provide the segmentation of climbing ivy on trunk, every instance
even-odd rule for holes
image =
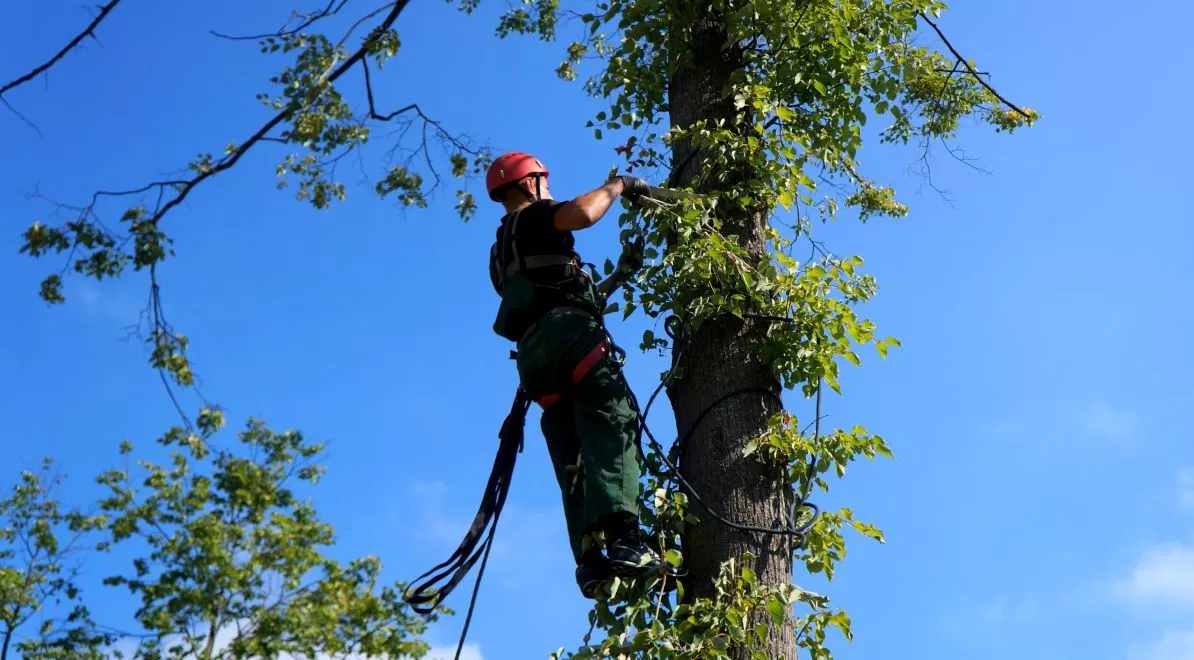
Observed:
[[[963,119],[970,116],[1008,133],[1036,121],[1037,112],[1008,103],[955,49],[935,22],[947,5],[930,0],[609,0],[576,12],[554,0],[527,0],[504,15],[498,35],[530,34],[554,41],[560,21],[578,17],[587,36],[569,44],[557,72],[567,80],[585,74],[585,90],[609,103],[588,122],[597,139],[614,138],[624,171],[651,171],[668,183],[707,196],[666,209],[629,209],[620,218],[623,239],[646,237],[648,265],[624,291],[623,315],[678,316],[688,330],[680,342],[645,332],[641,348],[672,348],[677,375],[667,384],[679,431],[689,439],[674,450],[681,471],[698,493],[736,523],[771,528],[797,525],[788,511],[810,480],[827,492],[829,471],[840,479],[853,459],[892,455],[884,438],[858,426],[818,433],[817,426],[782,409],[772,392],[796,388],[808,399],[824,387],[840,393],[839,368],[843,361],[859,366],[867,344],[881,356],[899,343],[857,312],[878,290],[860,255],[832,253],[816,236],[815,226],[850,211],[863,221],[908,214],[892,186],[870,179],[859,159],[868,121],[884,121],[877,140],[926,150],[956,137]],[[852,638],[846,611],[793,585],[793,562],[830,578],[846,553],[843,526],[882,542],[882,532],[847,509],[822,513],[799,548],[788,537],[731,529],[692,505],[653,458],[652,475],[643,494],[664,544],[680,542],[689,573],[675,599],[647,592],[595,610],[593,622],[606,636],[564,657],[585,657],[635,648],[663,657],[795,658],[799,646],[811,657],[829,657],[826,631],[831,627]],[[922,43],[926,30],[949,54]],[[709,408],[726,394],[744,393]]]

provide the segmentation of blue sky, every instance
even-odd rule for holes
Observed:
[[[832,424],[862,424],[889,439],[897,460],[858,465],[822,504],[849,507],[887,532],[883,547],[856,536],[833,585],[803,580],[852,612],[857,639],[834,649],[840,658],[1085,658],[1171,660],[1194,658],[1194,449],[1182,421],[1194,402],[1184,330],[1194,319],[1187,288],[1194,271],[1194,231],[1181,197],[1191,139],[1179,123],[1191,94],[1172,77],[1194,63],[1183,43],[1191,10],[1169,3],[1067,5],[1013,1],[959,4],[940,23],[1007,95],[1044,113],[1039,127],[1011,137],[969,128],[959,142],[993,174],[982,175],[939,155],[933,164],[937,184],[951,191],[952,207],[908,173],[912,151],[877,147],[862,155],[868,172],[897,186],[913,210],[906,219],[860,225],[845,218],[824,232],[835,252],[863,254],[882,291],[863,312],[904,347],[844,373],[844,396],[825,401]],[[250,415],[329,443],[328,475],[318,488],[317,506],[339,531],[336,556],[380,555],[390,579],[410,579],[449,554],[473,515],[516,380],[506,343],[489,330],[496,301],[484,270],[496,208],[465,225],[453,213],[450,193],[425,210],[402,212],[348,174],[350,200],[320,213],[273,189],[273,167],[285,153],[267,146],[198,190],[167,221],[179,253],[161,271],[170,321],[188,334],[205,395],[225,406],[234,428]],[[252,33],[278,24],[291,3],[132,3],[118,7],[92,44],[8,98],[41,127],[42,136],[0,111],[0,210],[12,252],[1,262],[0,417],[7,423],[1,486],[46,454],[59,458],[72,478],[66,494],[81,501],[95,494],[88,477],[114,464],[123,437],[143,447],[177,419],[138,344],[121,340],[145,300],[146,282],[135,274],[113,284],[69,280],[67,306],[49,309],[36,297],[37,283],[52,266],[16,254],[23,229],[53,209],[25,194],[34,188],[64,202],[83,200],[93,189],[136,187],[256,129],[264,113],[252,100],[283,61],[209,36],[207,29]],[[553,75],[562,46],[492,37],[497,2],[470,17],[433,2],[412,4],[399,20],[403,51],[374,81],[384,108],[417,101],[429,115],[501,148],[531,150],[550,165],[558,198],[597,186],[615,160],[611,141],[594,141],[584,122],[599,103]],[[534,658],[581,640],[587,607],[574,585],[562,517],[534,411],[470,636],[476,658]],[[0,80],[24,72],[88,19],[77,3],[52,1],[14,6],[0,28],[7,52]],[[613,217],[577,238],[592,262],[617,254]],[[648,392],[666,359],[632,352],[627,372],[639,392]],[[436,646],[452,645],[463,619],[454,616],[428,633]],[[631,347],[643,321],[612,326]],[[663,406],[651,421],[665,435],[675,427]],[[116,608],[124,596],[95,591],[95,600]],[[450,604],[464,609],[468,590],[463,587]]]

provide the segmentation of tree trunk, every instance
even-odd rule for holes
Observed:
[[[781,409],[777,398],[755,392],[739,394],[719,404],[706,415],[680,451],[680,471],[707,504],[734,523],[772,528],[785,526],[791,488],[783,470],[742,455],[746,444],[763,433],[769,418]],[[757,355],[766,330],[763,322],[742,321],[732,316],[709,321],[686,339],[680,361],[680,377],[668,388],[680,435],[686,434],[705,409],[726,394],[745,388],[763,388],[778,393],[781,387]],[[719,522],[690,498],[689,508],[702,522],[687,529],[685,536],[686,588],[692,597],[714,597],[713,584],[724,561],[733,559],[740,570],[744,553],[754,554],[750,567],[756,572],[760,586],[792,584],[793,573],[788,537],[735,530]],[[686,127],[695,121],[724,118],[728,124],[735,118],[732,96],[727,94],[731,73],[743,67],[740,57],[726,46],[725,24],[708,14],[697,17],[695,34],[686,45],[693,65],[678,67],[669,83],[669,109],[672,126]],[[738,234],[740,243],[754,256],[766,254],[765,211],[724,218],[726,234]],[[769,659],[796,659],[795,629],[790,620],[781,630],[772,627],[764,652]],[[703,155],[693,156],[685,141],[676,142],[673,149],[674,181],[683,185],[697,172]],[[735,657],[748,656],[736,650]]]

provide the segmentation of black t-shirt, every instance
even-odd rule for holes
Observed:
[[[538,200],[525,207],[519,212],[506,215],[497,229],[494,244],[491,250],[491,281],[495,290],[500,294],[497,268],[505,269],[514,259],[515,249],[521,257],[541,255],[555,255],[570,256],[574,255],[575,240],[572,231],[558,231],[553,224],[555,212],[566,202],[551,200]],[[569,266],[562,265],[535,268],[524,271],[526,277],[535,283],[550,284],[569,278],[573,272]],[[513,232],[513,249],[502,255],[503,239],[508,224]]]

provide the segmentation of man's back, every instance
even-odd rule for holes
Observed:
[[[572,231],[561,231],[554,228],[553,220],[555,211],[566,203],[553,200],[539,200],[503,217],[495,233],[495,240],[490,253],[490,275],[495,291],[502,293],[504,277],[510,264],[521,258],[550,255],[570,258],[575,255],[575,240]],[[560,264],[527,269],[522,274],[536,284],[556,284],[571,277],[575,274],[571,266]]]

